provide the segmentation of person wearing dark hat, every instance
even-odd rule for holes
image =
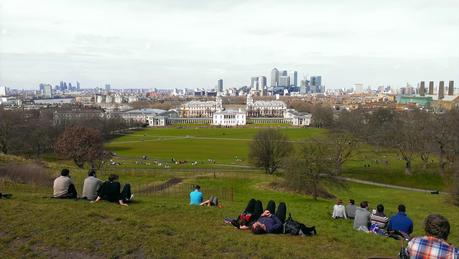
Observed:
[[[75,186],[71,178],[70,177],[70,171],[67,169],[62,169],[61,174],[61,175],[54,180],[53,187],[53,197],[56,198],[65,198],[76,199],[77,197],[77,192],[75,188]]]

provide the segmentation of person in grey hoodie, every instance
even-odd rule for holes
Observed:
[[[356,209],[354,221],[353,225],[354,229],[365,231],[369,231],[368,229],[370,225],[370,218],[371,214],[368,210],[368,202],[363,200],[360,204],[360,208]]]
[[[98,195],[98,191],[103,182],[103,181],[97,178],[96,179],[96,174],[95,170],[91,169],[88,173],[88,177],[84,180],[82,195],[82,198],[92,201],[96,199]]]

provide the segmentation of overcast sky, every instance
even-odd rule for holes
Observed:
[[[250,77],[261,75],[269,76],[273,67],[290,71],[297,70],[300,76],[322,75],[324,84],[329,88],[351,87],[355,82],[375,87],[381,85],[401,86],[409,82],[415,85],[422,80],[455,80],[459,85],[459,0],[453,0],[291,0],[261,1],[217,0],[144,0],[55,0],[0,0],[0,85],[15,88],[37,88],[40,82],[55,84],[62,80],[81,83],[82,87],[97,87],[109,83],[115,88],[156,88],[214,87],[219,78],[224,79],[224,87],[237,87],[250,84]]]

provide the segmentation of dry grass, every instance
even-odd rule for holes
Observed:
[[[12,162],[2,166],[0,166],[0,179],[16,183],[27,184],[32,184],[44,186],[50,186],[53,180],[46,168],[42,165],[38,163],[32,162],[33,163],[20,164]]]

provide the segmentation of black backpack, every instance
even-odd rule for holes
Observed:
[[[285,220],[283,232],[284,234],[297,235],[308,235],[306,236],[316,235],[316,231],[314,226],[312,227],[307,227],[303,224],[292,219],[291,215],[289,212],[289,217]]]

